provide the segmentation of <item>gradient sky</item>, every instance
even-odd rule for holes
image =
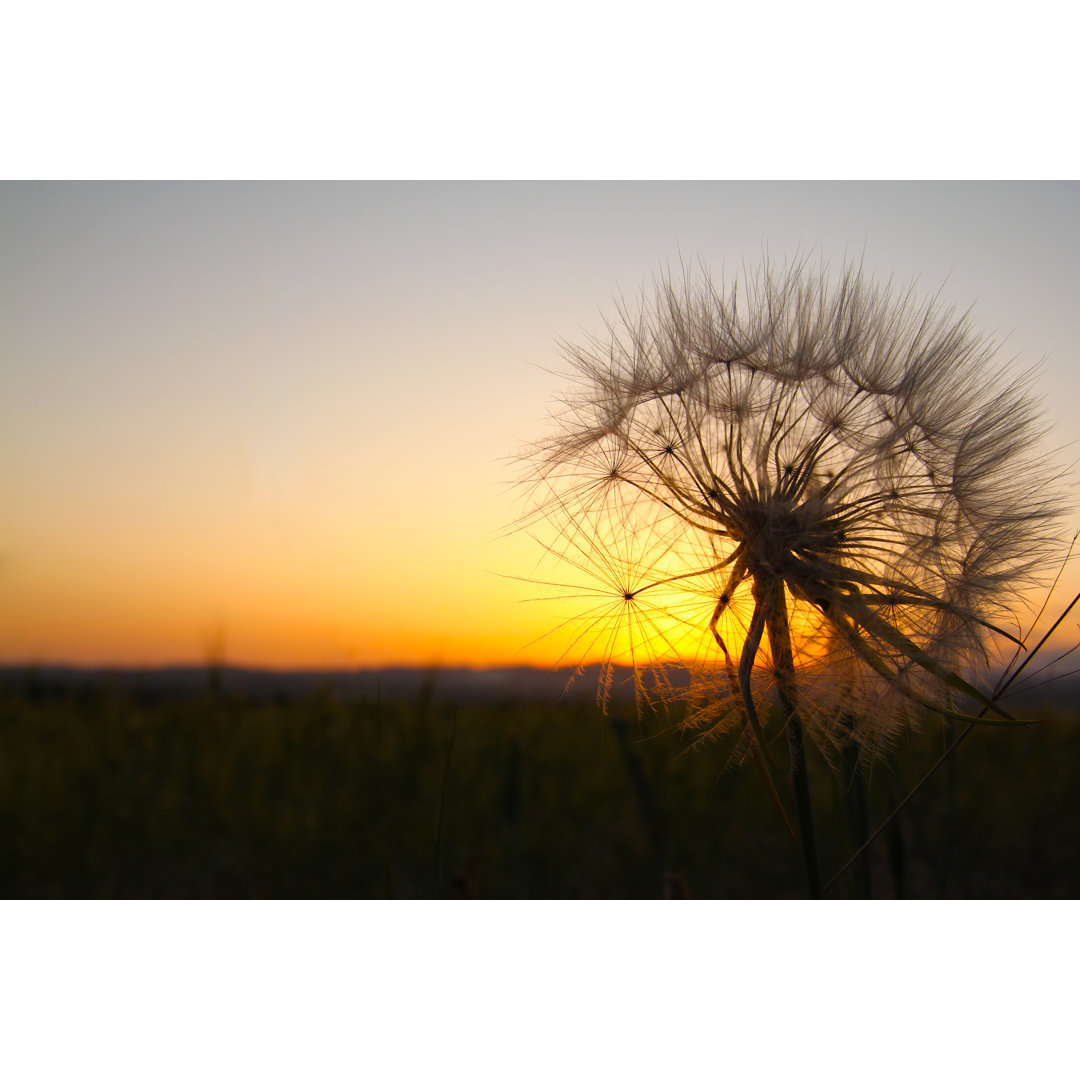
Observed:
[[[1045,361],[1037,386],[1070,462],[1080,439],[1080,185],[1076,184],[631,183],[0,184],[0,507],[0,662],[154,663],[207,661],[287,666],[552,662],[555,644],[528,645],[551,622],[543,604],[522,603],[535,590],[499,575],[529,574],[536,554],[528,537],[496,538],[517,513],[508,458],[544,431],[547,410],[561,383],[555,339],[579,340],[600,327],[617,290],[632,296],[653,271],[700,257],[718,274],[768,254],[775,263],[809,252],[839,266],[846,258],[966,309],[1020,366]]]

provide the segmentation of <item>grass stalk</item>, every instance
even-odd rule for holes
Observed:
[[[664,842],[659,811],[642,763],[630,741],[627,721],[623,717],[612,717],[611,725],[616,735],[621,757],[630,781],[641,823],[652,854],[661,875],[666,871]]]
[[[443,771],[437,817],[435,849],[435,859],[438,879],[441,885],[444,879],[441,860],[446,800],[452,755],[456,733],[456,710],[453,710],[451,730],[443,765]]]
[[[520,732],[515,728],[509,735],[503,803],[503,819],[510,852],[511,888],[515,898],[521,899],[523,894],[521,833],[522,829]]]
[[[827,883],[826,889],[831,890],[894,819],[925,785],[941,765],[948,761],[959,746],[977,727],[977,723],[969,722],[901,801],[891,809],[888,815]],[[1072,609],[1080,602],[1080,593],[1077,593],[1052,625],[1044,634],[1034,648],[1027,652],[1025,659],[1013,671],[1008,669],[991,696],[994,701],[1001,698],[1056,631]],[[975,719],[981,718],[988,711],[985,706]],[[1077,537],[1073,537],[1074,545]]]
[[[854,847],[860,850],[869,835],[869,817],[865,779],[857,745],[849,741],[843,748],[845,772],[845,796],[849,827]],[[868,854],[864,851],[856,864],[855,892],[859,899],[870,899],[872,894]]]

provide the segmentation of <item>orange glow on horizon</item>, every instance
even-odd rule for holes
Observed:
[[[102,579],[97,589],[9,592],[6,616],[0,627],[0,664],[53,663],[92,666],[155,666],[217,662],[275,669],[336,669],[394,667],[563,667],[630,660],[630,642],[624,627],[612,638],[609,632],[596,633],[594,646],[586,649],[577,619],[561,625],[573,611],[567,604],[539,599],[529,586],[479,571],[458,583],[458,588],[426,600],[365,589],[284,597],[271,591],[225,596],[216,608],[200,602],[198,591],[123,592]],[[696,652],[687,648],[682,657],[718,661],[721,655],[708,639],[707,622],[695,636],[673,621],[661,620],[670,640],[705,642]],[[1071,582],[1063,582],[1049,608],[1051,622],[1080,587],[1073,573]],[[673,651],[657,645],[642,650],[640,635],[636,644],[638,660],[673,659]],[[794,629],[794,648],[812,663],[813,637]],[[1077,627],[1063,625],[1054,644],[1062,648],[1077,642]],[[736,660],[743,641],[729,626],[724,641]],[[762,642],[762,657],[768,654],[767,642]]]

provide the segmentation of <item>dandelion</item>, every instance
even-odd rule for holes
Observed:
[[[622,302],[604,337],[564,348],[576,384],[556,418],[559,430],[532,453],[530,527],[563,570],[551,578],[565,596],[581,597],[567,652],[604,660],[604,695],[627,664],[640,702],[688,704],[687,723],[707,734],[741,731],[744,754],[771,760],[766,730],[773,716],[785,732],[805,845],[812,835],[804,763],[804,732],[829,754],[852,743],[869,758],[881,754],[926,713],[1006,723],[1012,718],[978,685],[998,639],[1013,639],[1009,620],[1022,591],[1038,579],[1063,510],[1058,473],[1038,449],[1040,426],[1027,375],[1009,375],[968,319],[846,270],[835,283],[803,262],[779,274],[766,267],[719,288],[705,271],[658,279],[634,308]]]

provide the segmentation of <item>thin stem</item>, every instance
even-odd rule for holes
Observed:
[[[977,725],[970,722],[947,748],[922,778],[899,802],[892,806],[889,813],[827,884],[826,888],[831,890],[847,872],[860,858],[874,842],[923,787],[940,766],[944,763],[970,733],[976,729]]]
[[[977,727],[976,723],[969,722],[910,791],[890,812],[859,848],[836,873],[827,884],[826,889],[830,891],[851,867],[874,842],[883,831],[925,785],[940,766],[947,761],[960,744]],[[995,701],[1003,696],[1009,687],[1040,651],[1072,609],[1080,600],[1079,592],[1068,605],[1054,623],[1016,669],[1002,678],[991,696]],[[981,718],[988,711],[985,706],[977,716]]]
[[[630,742],[627,720],[614,716],[611,723],[616,735],[623,762],[629,777],[642,824],[659,872],[663,874],[666,870],[665,847],[659,810],[641,761]]]
[[[443,880],[442,861],[441,857],[447,793],[452,753],[456,734],[457,713],[455,709],[452,715],[451,731],[443,764],[443,773],[438,808],[436,827],[435,854],[436,869],[440,885]]]
[[[865,782],[857,745],[849,739],[844,745],[843,754],[846,771],[845,792],[850,830],[855,848],[860,848],[867,838],[869,831],[869,821]],[[856,895],[862,899],[871,899],[870,869],[867,855],[864,851],[857,865]],[[853,718],[845,716],[844,725],[849,731],[853,725]]]
[[[762,576],[755,577],[754,589],[759,604],[766,613],[766,624],[776,680],[782,721],[787,729],[791,777],[796,802],[800,837],[802,844],[810,898],[823,899],[822,880],[807,768],[802,725],[799,717],[794,664],[783,579]]]

